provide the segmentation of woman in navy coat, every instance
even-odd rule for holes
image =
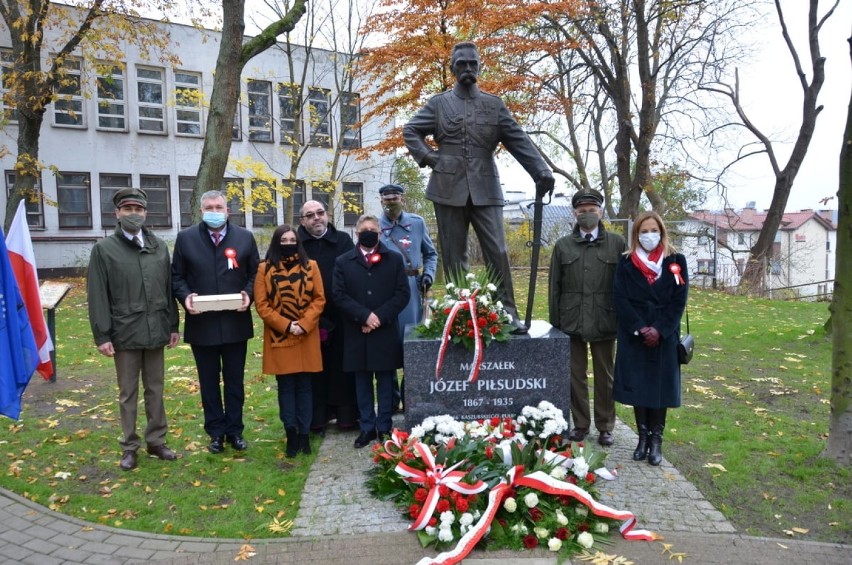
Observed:
[[[333,278],[333,298],[342,316],[344,340],[343,370],[354,373],[361,432],[354,444],[356,448],[364,447],[377,438],[381,439],[390,433],[392,422],[392,381],[403,360],[402,340],[398,327],[398,315],[409,302],[410,291],[401,254],[391,251],[379,241],[379,221],[377,217],[364,215],[359,218],[356,227],[358,246],[337,258]],[[373,375],[376,379],[375,397],[378,402],[378,416],[374,410]]]
[[[633,226],[629,250],[621,259],[617,267],[614,283],[614,295],[617,320],[617,348],[613,392],[614,400],[634,407],[639,442],[633,456],[636,461],[647,459],[651,465],[659,465],[662,459],[661,447],[667,408],[680,407],[681,377],[677,351],[680,335],[680,321],[687,302],[688,275],[685,257],[674,249],[669,240],[663,220],[654,212],[644,212],[637,217]]]

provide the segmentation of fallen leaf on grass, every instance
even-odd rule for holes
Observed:
[[[777,542],[775,543],[780,547],[784,549],[788,549],[788,546],[785,545]]]
[[[603,552],[599,551],[593,554],[585,550],[578,558],[582,561],[588,562],[594,565],[632,565],[635,563],[622,556],[604,554]]]
[[[723,472],[727,472],[726,468],[720,464],[716,463],[707,463],[702,467],[707,468],[711,468],[719,470]]]
[[[809,533],[809,529],[806,528],[794,527],[790,529],[794,532],[800,534],[805,534]]]
[[[273,518],[272,522],[268,523],[268,528],[271,532],[278,533],[286,533],[290,531],[294,525],[292,520],[287,520],[279,521],[277,518]]]

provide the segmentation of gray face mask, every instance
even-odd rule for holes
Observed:
[[[119,220],[119,223],[124,231],[131,233],[137,233],[142,227],[144,225],[145,219],[141,214],[131,214],[126,216],[122,216]]]
[[[577,221],[580,227],[584,230],[588,232],[594,230],[594,228],[598,226],[599,220],[599,215],[593,212],[588,212],[577,215]]]

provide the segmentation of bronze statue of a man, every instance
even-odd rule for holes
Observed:
[[[406,146],[417,163],[422,167],[429,166],[432,171],[425,196],[434,203],[444,274],[469,270],[467,248],[469,225],[473,225],[487,263],[501,277],[497,295],[513,319],[514,333],[525,333],[527,329],[520,320],[515,303],[503,219],[504,198],[494,156],[497,147],[500,142],[532,177],[540,196],[552,191],[554,184],[552,172],[528,136],[513,118],[500,98],[481,91],[476,84],[480,68],[479,52],[473,42],[461,42],[452,48],[451,65],[456,81],[454,88],[431,98],[404,127],[403,134]],[[439,147],[434,149],[425,141],[429,135]]]

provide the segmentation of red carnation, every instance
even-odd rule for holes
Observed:
[[[450,492],[449,488],[445,485],[440,485],[439,488],[439,495],[442,497],[446,497],[448,496]]]
[[[493,457],[493,446],[491,445],[487,445],[485,449],[485,455],[488,459],[492,459]]]
[[[558,529],[557,529],[554,535],[557,538],[564,541],[565,540],[570,536],[570,532],[567,528],[563,527]]]
[[[421,506],[418,504],[412,504],[409,508],[409,515],[412,519],[416,519],[419,515],[421,511]]]
[[[423,502],[427,499],[428,495],[428,491],[423,488],[419,488],[415,491],[414,495],[414,499],[419,502]]]
[[[585,480],[589,483],[594,484],[596,480],[596,476],[594,473],[590,472],[586,474]]]
[[[531,519],[536,522],[541,521],[544,517],[544,515],[542,511],[538,508],[533,508],[529,509],[529,514]]]
[[[490,322],[496,322],[498,319],[498,314],[495,312],[490,312],[488,316]]]
[[[443,312],[445,315],[449,315],[451,311],[451,308],[447,307],[449,308],[445,308]]]
[[[437,526],[438,522],[437,518],[433,516],[433,517],[430,518],[427,525],[433,527]]]
[[[439,500],[436,507],[436,511],[440,513],[442,513],[450,510],[450,502],[446,499],[442,499],[440,500]]]
[[[373,458],[374,463],[380,463],[382,458],[378,455],[374,455]]]
[[[581,532],[587,532],[589,529],[589,524],[586,522],[581,522],[578,526],[578,530]]]
[[[532,549],[538,547],[538,540],[536,536],[531,533],[523,538],[524,546],[528,549]]]
[[[500,418],[496,417],[492,417],[489,422],[492,427],[497,427],[501,422]]]
[[[473,338],[475,334],[473,330],[469,330],[467,334],[468,337]]]
[[[473,327],[473,323],[472,320],[468,319],[466,322],[466,326],[469,328],[471,328]]]
[[[489,333],[490,331],[491,335],[495,335],[500,332],[500,328],[496,326],[491,326],[489,329]]]
[[[455,507],[457,511],[461,512],[465,512],[469,509],[469,505],[467,500],[462,497],[460,497],[455,500]]]
[[[566,479],[570,484],[576,485],[577,483],[577,479],[573,474]]]
[[[481,328],[486,326],[487,324],[487,320],[483,317],[479,317],[477,320],[477,325]]]
[[[407,432],[396,430],[396,434],[398,437],[400,442],[404,442],[408,440],[409,436],[409,433]]]

